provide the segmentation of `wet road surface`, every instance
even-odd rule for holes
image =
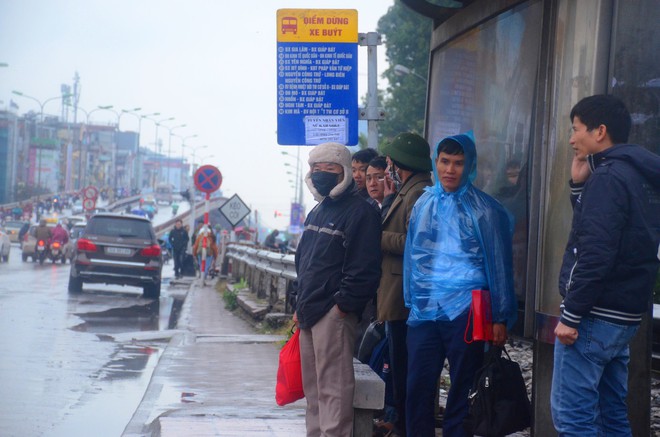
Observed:
[[[175,327],[183,296],[180,290],[169,290],[168,283],[173,275],[171,262],[164,267],[161,299],[143,299],[141,288],[86,284],[81,295],[69,295],[67,288],[70,266],[61,264],[22,262],[20,247],[13,244],[8,263],[0,263],[0,394],[0,436],[117,436],[121,434],[143,396],[154,368],[169,338],[168,330]]]

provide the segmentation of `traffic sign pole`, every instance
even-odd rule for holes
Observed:
[[[198,190],[206,193],[205,198],[204,225],[209,226],[209,213],[210,193],[214,192],[220,188],[222,181],[222,174],[216,167],[209,165],[204,165],[195,171],[194,176],[194,182],[195,186]],[[210,244],[207,240],[207,248],[202,248],[201,272],[202,278],[206,269],[206,255],[208,250],[210,250]],[[195,222],[194,211],[194,193],[191,193],[193,197],[193,223]],[[211,238],[212,233],[202,238]]]
[[[210,197],[210,193],[206,193],[205,200],[204,222],[207,226],[209,223],[209,209]]]

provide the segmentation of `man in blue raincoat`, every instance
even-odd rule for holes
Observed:
[[[414,206],[409,226],[404,257],[404,297],[406,306],[410,309],[407,338],[408,352],[408,374],[406,404],[407,418],[407,435],[416,437],[435,436],[434,421],[434,406],[436,383],[446,358],[449,362],[451,383],[444,415],[443,437],[466,436],[463,423],[468,411],[468,393],[476,372],[483,363],[484,343],[479,340],[468,344],[464,341],[473,289],[489,289],[491,296],[494,344],[503,345],[507,338],[507,327],[512,327],[516,317],[516,303],[513,285],[512,260],[512,235],[513,225],[510,214],[494,199],[472,185],[476,176],[477,162],[475,142],[471,132],[444,138],[434,152],[435,168],[435,186],[427,188]]]

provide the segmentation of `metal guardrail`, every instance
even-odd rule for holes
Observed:
[[[258,299],[268,299],[269,304],[273,309],[282,306],[281,311],[287,313],[293,313],[290,303],[290,295],[296,276],[294,255],[283,254],[265,249],[238,243],[231,243],[227,245],[226,256],[231,264],[231,268],[228,272],[232,277],[245,279],[249,285],[251,292],[255,293]]]

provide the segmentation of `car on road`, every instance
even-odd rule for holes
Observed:
[[[76,215],[72,216],[68,216],[63,219],[66,221],[68,229],[72,229],[72,227],[78,223],[83,222],[87,223],[86,222],[86,217],[82,215]]]
[[[86,221],[78,221],[72,226],[69,232],[70,236],[70,240],[74,245],[74,247],[76,242],[86,227],[87,223]]]
[[[84,213],[84,210],[82,200],[78,199],[73,204],[71,208],[71,213],[74,215],[80,215]]]
[[[37,261],[37,243],[36,232],[38,225],[31,225],[27,233],[25,234],[22,245],[22,260],[26,262],[30,259],[35,262]],[[63,251],[65,255],[65,259],[71,259],[73,248],[71,240],[64,245]],[[52,231],[57,223],[50,221],[47,225]]]
[[[161,183],[156,186],[155,193],[154,195],[156,203],[166,203],[170,205],[174,202],[173,193],[173,185],[165,183]]]
[[[19,242],[19,233],[21,229],[25,224],[27,222],[15,220],[7,220],[2,225],[5,229],[9,237],[11,242]]]
[[[156,214],[158,211],[158,202],[151,196],[147,196],[140,202],[140,206],[144,209],[144,207],[150,207]]]
[[[129,214],[101,213],[90,217],[85,229],[77,240],[70,273],[68,289],[70,293],[81,293],[85,283],[101,283],[117,285],[125,285],[142,287],[144,297],[155,298],[160,297],[163,260],[162,251],[151,223],[147,218]]]
[[[11,246],[11,242],[9,234],[4,227],[0,227],[0,261],[8,262]]]

